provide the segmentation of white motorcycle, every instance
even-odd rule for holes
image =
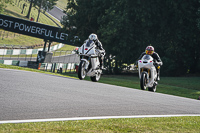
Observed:
[[[80,80],[84,79],[86,75],[90,77],[92,81],[96,82],[99,81],[100,77],[101,77],[102,71],[100,67],[100,63],[98,55],[102,54],[104,52],[96,48],[96,46],[94,42],[95,41],[87,40],[78,50],[79,56],[80,54],[81,59],[78,70],[78,76]]]
[[[141,60],[138,61],[138,67],[140,82],[140,86],[142,90],[146,90],[147,86],[148,88],[148,90],[151,91],[155,92],[156,90],[157,83],[156,81],[157,75],[156,66],[155,68],[154,63],[155,63],[153,59],[150,55],[144,55]]]

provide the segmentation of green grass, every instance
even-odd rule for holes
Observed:
[[[17,45],[26,46],[30,46],[38,44],[44,44],[44,40],[33,37],[28,36],[6,31],[5,30],[5,34],[3,34],[4,31],[2,30],[0,30],[1,34],[0,39],[0,44]],[[26,16],[28,11],[29,3],[28,3],[24,1],[21,1],[19,5],[23,5],[21,4],[26,3],[27,5],[27,7],[25,9],[25,13],[23,14],[21,14],[22,9],[18,6],[18,2],[16,5],[15,1],[13,4],[7,4],[7,6],[5,10],[4,14],[7,15],[24,19],[29,20],[24,16]],[[47,17],[42,13],[40,13],[40,17],[39,22],[48,25],[54,26],[58,27],[57,26],[52,20]],[[32,7],[31,13],[31,17],[34,17],[36,21],[38,11],[37,10],[36,8]],[[50,16],[55,21],[59,24],[62,25],[58,21]],[[55,42],[54,43],[55,45]]]
[[[173,95],[190,98],[195,99],[197,99],[200,95],[200,77],[161,77],[161,79],[162,80],[158,81],[158,84],[156,92],[161,93]],[[120,86],[128,87],[131,88],[140,89],[140,83],[139,78],[138,76],[114,75],[103,75],[100,80],[99,82],[109,84]],[[66,74],[73,77],[77,77],[77,74]],[[84,79],[86,80],[90,80],[89,76]]]
[[[117,132],[124,133],[130,132],[135,133],[156,133],[154,132],[161,133],[199,133],[200,131],[200,117],[166,117],[164,118],[143,118],[121,119],[115,119],[93,120],[71,121],[50,122],[32,123],[10,124],[2,124],[0,125],[0,129],[1,133],[6,133],[11,132],[13,133],[18,132],[22,133],[35,132],[64,132],[62,133],[69,132],[67,133],[76,132],[81,132],[85,133],[90,132],[114,133],[119,133]]]
[[[16,0],[14,0],[14,2],[11,4],[7,4],[7,6],[4,12],[5,15],[7,15],[20,18],[28,20],[30,19],[26,18],[27,13],[28,13],[29,4],[30,3],[23,0],[19,3],[19,4],[18,6],[18,2],[17,3],[15,2]],[[54,26],[58,27],[57,26],[54,22],[41,12],[40,15],[39,19],[39,23],[42,23],[48,25]],[[34,7],[32,7],[31,13],[30,17],[33,17],[35,20],[36,21],[38,14],[38,10]],[[21,15],[22,8],[21,8],[24,3],[28,4],[27,5],[24,9],[24,13],[22,14]],[[48,15],[50,17],[59,24],[61,25],[61,23],[55,19]],[[20,0],[18,0],[16,1],[18,1]]]
[[[11,32],[6,31],[5,34],[5,36],[3,40],[2,39],[2,35],[0,38],[0,44],[3,45],[3,44],[12,45],[27,46],[31,46],[39,44],[44,44],[44,43],[43,39],[39,39],[37,38],[24,35],[22,35]],[[7,38],[7,33],[9,33],[9,35]],[[1,29],[0,31],[1,33]]]
[[[57,3],[57,5],[55,5],[63,10],[65,10],[65,9],[67,5],[67,0],[58,0]]]

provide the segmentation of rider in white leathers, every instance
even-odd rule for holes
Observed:
[[[104,51],[99,55],[100,67],[102,70],[103,68],[103,61],[105,54],[105,50],[103,48],[102,44],[98,39],[97,35],[93,33],[91,34],[90,34],[88,39],[86,40],[85,41],[85,42],[90,41],[94,41],[95,44],[99,50]]]

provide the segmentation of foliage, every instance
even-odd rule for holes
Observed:
[[[67,3],[68,0],[59,0],[55,3],[57,3],[56,6],[63,10],[65,10]]]
[[[30,14],[32,6],[39,8],[38,9],[38,16],[36,22],[38,22],[39,16],[41,11],[41,7],[44,11],[47,11],[48,9],[48,11],[52,9],[55,4],[56,6],[56,2],[59,0],[30,0],[29,3],[30,1],[29,11],[27,15],[27,18],[31,17],[30,16]]]
[[[28,36],[15,33],[7,31],[1,30],[0,31],[0,45],[4,44],[9,45],[13,45],[30,46],[44,44],[44,41],[41,39],[40,39],[33,37]],[[21,14],[21,9],[18,5],[18,1],[11,4],[10,3],[6,4],[7,7],[3,10],[5,10],[3,14],[6,15],[15,17],[28,20],[27,19],[25,16],[25,14],[28,12],[24,12],[24,14]],[[50,18],[49,20],[50,15],[49,17],[45,16],[47,15],[41,14],[42,20],[41,18],[40,23],[46,24],[47,25],[56,26],[56,25]],[[32,15],[33,17],[37,15],[37,9],[36,11],[34,7],[31,13],[31,17]],[[20,5],[24,5],[22,4],[25,3],[28,5],[28,3],[23,1],[22,0],[19,4]],[[50,45],[52,45],[56,44],[56,42],[55,42]],[[59,22],[53,18],[52,18],[53,20]]]
[[[152,1],[140,0],[135,1],[131,0],[114,0],[116,1],[108,0],[69,0],[66,9],[69,14],[68,18],[64,18],[62,23],[64,26],[71,34],[79,36],[81,40],[79,45],[87,38],[90,33],[97,33],[99,38],[102,42],[107,54],[107,59],[114,58],[108,62],[114,61],[115,66],[121,68],[123,63],[130,64],[134,63],[139,56],[141,52],[143,52],[147,45],[152,45],[159,54],[164,63],[162,70],[163,75],[184,75],[190,73],[192,74],[200,72],[200,51],[198,42],[200,41],[199,35],[199,31],[197,27],[197,21],[199,17],[197,13],[200,6],[198,0],[168,0],[164,1],[156,0]]]
[[[1,0],[0,3],[0,13],[3,13],[5,8],[6,8],[6,4],[10,2],[12,2],[12,0]]]

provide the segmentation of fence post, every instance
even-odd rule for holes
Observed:
[[[54,63],[53,68],[53,73],[55,73],[56,63]]]
[[[31,53],[30,61],[32,61],[32,55]]]
[[[25,60],[26,62],[27,56],[27,55],[26,53]]]
[[[47,72],[48,64],[47,62],[46,68],[45,72],[46,70]]]
[[[3,60],[4,56],[6,45],[4,43],[4,50],[2,58]]]

